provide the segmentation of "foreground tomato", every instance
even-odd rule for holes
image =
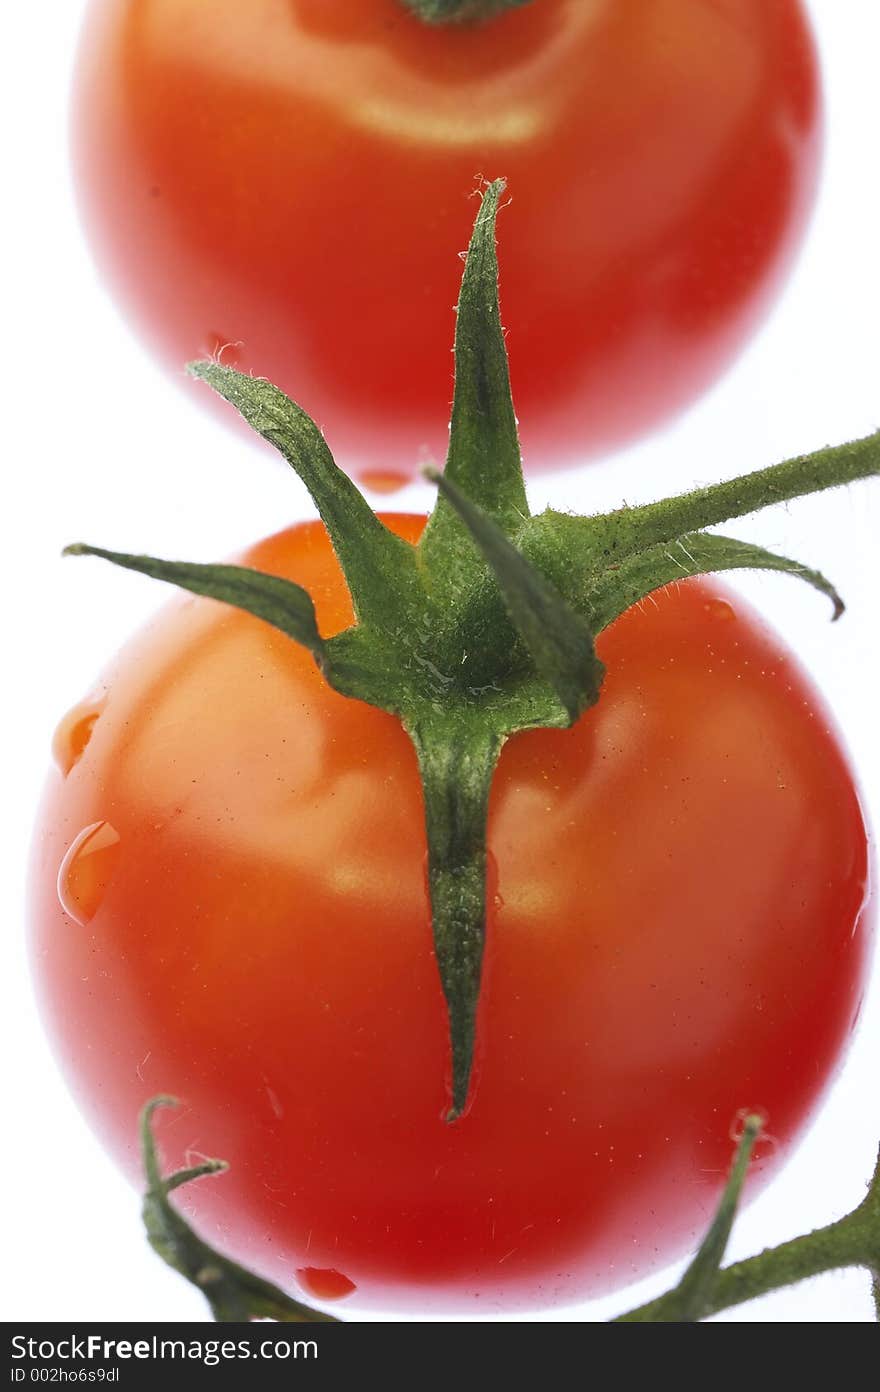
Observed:
[[[350,1303],[489,1311],[560,1303],[614,1287],[670,1258],[702,1231],[730,1159],[730,1129],[740,1108],[763,1108],[775,1143],[757,1163],[758,1182],[774,1170],[811,1113],[859,1013],[868,937],[866,832],[851,775],[821,704],[791,659],[738,602],[691,581],[616,622],[599,641],[609,671],[600,701],[571,731],[519,734],[505,749],[493,789],[488,839],[495,866],[475,1090],[469,1112],[453,1126],[443,1122],[449,1032],[431,946],[420,791],[413,751],[395,718],[330,691],[303,650],[248,615],[199,599],[171,605],[124,654],[97,693],[62,724],[34,858],[34,961],[48,1021],[74,1086],[101,1135],[134,1174],[137,1109],[154,1093],[175,1093],[186,1105],[158,1121],[168,1165],[205,1153],[230,1159],[230,1174],[179,1191],[207,1237],[285,1284]],[[246,563],[297,580],[313,593],[323,630],[334,633],[352,619],[344,585],[321,526],[306,523],[256,546]],[[397,517],[394,528],[414,540],[422,521]]]
[[[324,425],[337,458],[376,485],[411,475],[421,461],[444,458],[452,372],[449,348],[461,263],[475,210],[467,192],[481,175],[508,177],[514,201],[503,222],[505,321],[514,326],[514,381],[527,469],[618,446],[689,403],[716,378],[755,327],[776,291],[801,232],[815,187],[819,136],[817,80],[812,42],[798,0],[538,0],[482,27],[428,28],[391,0],[93,0],[82,42],[75,96],[75,159],[83,213],[100,263],[123,304],[176,375],[187,360],[213,354],[279,384]]]

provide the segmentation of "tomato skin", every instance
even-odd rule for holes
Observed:
[[[419,462],[444,458],[451,391],[453,307],[475,207],[471,194],[479,176],[508,178],[512,202],[501,223],[502,302],[527,469],[536,470],[620,446],[682,409],[713,382],[752,333],[780,287],[814,197],[820,149],[820,98],[813,42],[799,0],[540,0],[479,29],[425,27],[393,0],[93,0],[82,39],[74,97],[74,161],[83,216],[99,262],[130,317],[177,376],[187,360],[223,350],[223,360],[274,380],[330,431],[330,446],[355,473],[412,476]]]
[[[493,788],[488,836],[494,866],[475,1093],[464,1119],[446,1125],[447,1024],[431,948],[420,793],[413,751],[395,718],[327,689],[305,652],[250,616],[201,600],[176,601],[123,653],[96,695],[63,724],[33,851],[33,962],[47,1022],[77,1095],[104,1141],[135,1178],[137,1109],[152,1095],[170,1091],[185,1105],[157,1122],[169,1166],[201,1152],[229,1159],[231,1172],[178,1194],[208,1239],[290,1287],[347,1292],[345,1305],[490,1312],[563,1303],[611,1289],[674,1257],[702,1231],[731,1156],[730,1128],[740,1108],[762,1108],[775,1144],[758,1157],[752,1189],[774,1172],[813,1111],[859,1015],[870,935],[867,837],[854,781],[822,705],[791,657],[736,598],[690,581],[618,621],[599,641],[609,674],[599,703],[572,731],[522,733],[506,746]],[[321,526],[305,523],[256,546],[244,560],[308,586],[326,634],[351,621],[347,595]],[[386,519],[413,541],[421,519]]]

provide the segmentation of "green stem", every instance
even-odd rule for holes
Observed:
[[[694,1259],[677,1286],[665,1299],[665,1307],[657,1321],[672,1322],[696,1322],[705,1318],[713,1284],[716,1278],[726,1250],[755,1143],[762,1127],[761,1117],[750,1115],[745,1120],[742,1134],[727,1183],[714,1220]]]
[[[426,23],[438,25],[452,23],[484,21],[531,2],[531,0],[403,0],[404,6]]]
[[[622,509],[602,519],[609,545],[619,560],[619,553],[627,554],[695,532],[774,505],[880,474],[880,437],[879,433],[841,446],[827,448],[708,487],[646,506]]]
[[[228,1168],[225,1162],[214,1159],[167,1176],[162,1176],[153,1129],[153,1117],[160,1108],[178,1106],[176,1099],[161,1094],[148,1102],[142,1111],[140,1119],[141,1155],[147,1186],[143,1201],[143,1219],[150,1245],[160,1258],[203,1293],[216,1321],[237,1323],[260,1319],[270,1319],[287,1323],[338,1322],[335,1317],[318,1312],[289,1297],[283,1290],[225,1257],[200,1238],[169,1200],[169,1194],[184,1185],[220,1174]]]
[[[434,718],[408,726],[418,757],[423,791],[428,852],[428,878],[435,952],[449,1016],[452,1072],[451,1101],[447,1121],[457,1120],[465,1108],[471,1080],[485,936],[487,865],[486,832],[489,790],[504,738],[496,730],[475,730],[453,720]]]
[[[861,1264],[861,1251],[858,1238],[845,1218],[837,1223],[763,1252],[757,1256],[731,1265],[718,1274],[706,1306],[704,1318],[828,1271]],[[620,1317],[618,1322],[663,1322],[668,1296],[664,1295]]]
[[[815,1276],[835,1270],[854,1267],[866,1269],[873,1277],[875,1302],[878,1297],[877,1271],[880,1266],[880,1164],[879,1160],[865,1201],[843,1219],[727,1267],[717,1275],[705,1303],[704,1318]],[[679,1294],[677,1288],[617,1318],[619,1322],[665,1322]]]

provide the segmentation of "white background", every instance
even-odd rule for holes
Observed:
[[[83,0],[7,7],[1,89],[6,201],[3,219],[2,424],[5,513],[3,548],[3,880],[7,888],[0,979],[4,1069],[3,1277],[13,1280],[2,1307],[5,1320],[173,1320],[205,1318],[203,1301],[151,1255],[139,1231],[138,1200],[94,1142],[67,1096],[44,1041],[28,984],[23,938],[23,882],[30,829],[56,723],[127,634],[165,598],[151,582],[90,563],[59,560],[62,544],[82,537],[121,549],[214,560],[312,510],[300,484],[268,456],[241,444],[174,391],[129,336],[97,281],[75,221],[66,156],[67,84]],[[604,466],[537,483],[533,500],[588,510],[718,478],[880,427],[877,141],[880,130],[880,95],[875,68],[880,45],[880,9],[874,0],[813,0],[830,113],[823,193],[805,254],[774,317],[731,375],[677,426]],[[812,669],[845,731],[875,822],[880,827],[880,742],[876,736],[879,485],[864,485],[739,524],[737,531],[821,568],[836,581],[850,605],[842,622],[831,628],[824,600],[786,577],[750,577],[742,584]],[[832,1096],[791,1164],[739,1221],[731,1254],[744,1255],[839,1215],[861,1198],[880,1136],[880,994],[876,979],[859,1037]],[[866,1277],[853,1273],[826,1277],[724,1317],[744,1320],[854,1321],[872,1318]],[[666,1286],[668,1275],[606,1302],[550,1318],[601,1319]],[[427,500],[414,488],[401,501],[414,509]]]

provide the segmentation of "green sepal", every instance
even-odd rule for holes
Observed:
[[[474,226],[458,300],[455,337],[455,384],[445,477],[480,505],[481,510],[508,536],[514,535],[530,515],[523,476],[517,426],[511,394],[507,355],[500,315],[496,242],[496,219],[505,181],[499,179],[486,188]],[[429,569],[446,576],[472,563],[472,553],[456,517],[456,511],[442,495],[430,518],[419,546],[420,562]]]
[[[451,1102],[446,1119],[453,1122],[464,1112],[471,1083],[486,926],[486,880],[487,858],[485,831],[491,782],[504,737],[488,723],[475,724],[456,720],[451,713],[445,716],[435,715],[405,722],[418,756],[425,808],[426,830],[429,847],[428,877],[435,953],[449,1018],[451,1053]]]
[[[81,543],[66,546],[63,555],[86,555],[104,559],[116,565],[174,585],[188,592],[228,604],[262,619],[311,651],[322,670],[327,668],[326,646],[318,630],[313,601],[308,592],[294,582],[245,567],[225,564],[198,564],[160,560],[154,557],[116,552]]]
[[[590,627],[596,635],[627,610],[651,593],[671,583],[695,576],[717,573],[729,570],[758,569],[787,573],[807,583],[828,597],[833,605],[832,621],[844,612],[844,602],[836,589],[821,573],[755,545],[716,534],[694,533],[630,556],[614,566],[605,568],[598,576],[588,598]]]
[[[216,1322],[246,1322],[259,1319],[270,1319],[287,1323],[339,1322],[332,1316],[318,1312],[288,1296],[283,1290],[222,1255],[200,1238],[168,1199],[169,1194],[182,1186],[203,1178],[220,1174],[228,1168],[223,1161],[214,1160],[162,1177],[152,1125],[154,1113],[160,1108],[178,1106],[176,1099],[160,1095],[147,1103],[141,1112],[140,1125],[142,1159],[147,1185],[141,1209],[149,1244],[165,1263],[203,1293]]]
[[[485,512],[473,504],[449,477],[432,472],[427,475],[435,481],[441,494],[463,522],[487,562],[502,592],[509,614],[539,674],[556,694],[572,724],[583,711],[598,700],[604,669],[595,652],[593,636],[585,621],[568,606],[559,593],[523,556]]]
[[[189,364],[188,372],[205,383],[236,408],[245,420],[279,451],[307,487],[325,525],[346,579],[358,620],[383,628],[398,627],[409,618],[408,600],[417,580],[414,548],[386,528],[349,477],[336,464],[320,430],[308,415],[276,386],[212,361]]]

